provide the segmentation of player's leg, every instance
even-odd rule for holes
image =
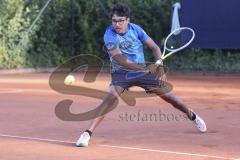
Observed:
[[[104,112],[105,112],[111,108],[112,107],[114,107],[115,108],[118,103],[118,96],[123,93],[124,89],[123,88],[119,86],[114,86],[112,85],[109,87],[110,91],[110,92],[100,105],[96,108],[100,108],[97,110],[96,117],[96,118],[92,120],[92,121],[88,130],[87,130],[83,133],[82,133],[80,137],[76,143],[77,146],[84,147],[88,146],[89,141],[91,136],[93,132],[100,123],[104,118],[105,116]]]
[[[157,95],[164,100],[172,105],[179,110],[186,114],[189,118],[190,119],[192,119],[193,115],[193,114],[188,107],[183,101],[181,98],[175,95],[174,95],[172,91],[165,92],[161,91],[164,89],[158,88],[160,89],[156,89],[156,87],[147,87],[147,89],[146,89],[149,93],[153,93]]]
[[[181,111],[186,114],[189,118],[191,120],[192,120],[197,127],[200,132],[206,132],[207,130],[206,124],[205,123],[201,117],[200,117],[187,106],[183,101],[183,100],[174,94],[172,93],[174,92],[169,92],[164,94],[159,94],[155,93],[158,95],[167,102],[169,103],[177,109]]]
[[[144,84],[144,87],[140,85],[140,87],[143,87],[146,91],[148,93],[154,93],[172,105],[176,108],[184,113],[188,116],[190,120],[192,120],[197,127],[200,132],[206,132],[207,128],[205,123],[201,117],[200,117],[189,108],[178,96],[174,95],[172,91],[171,92],[172,87],[169,83],[161,81],[155,78],[153,75],[149,74],[138,80],[143,84]]]
[[[100,122],[102,121],[105,116],[106,115],[101,116],[97,116],[100,115],[111,107],[116,103],[118,103],[118,96],[119,96],[123,93],[124,89],[122,87],[118,86],[112,86],[114,85],[110,86],[110,93],[108,95],[103,101],[98,108],[101,108],[101,110],[99,110],[96,116],[97,118],[92,121],[90,127],[89,126],[89,131],[93,132]]]
[[[193,115],[192,112],[190,112],[188,107],[183,101],[181,98],[175,95],[174,95],[172,91],[169,92],[164,94],[159,94],[155,93],[164,100],[172,105],[179,110],[185,113],[189,118],[190,119],[192,119]]]

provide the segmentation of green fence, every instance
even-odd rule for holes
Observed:
[[[1,0],[0,11],[0,44],[0,67],[5,69],[16,68],[43,67],[55,67],[71,57],[80,54],[93,54],[103,58],[108,64],[108,58],[103,48],[103,36],[106,28],[111,22],[109,15],[110,9],[115,2],[122,2],[128,4],[131,9],[131,21],[138,24],[162,47],[164,38],[170,31],[171,9],[171,1],[167,0],[96,0],[43,0]],[[171,71],[199,71],[230,72],[240,72],[240,50],[214,50],[188,49],[177,55],[169,58],[166,62]],[[152,57],[148,50],[146,50],[146,60],[152,60]],[[31,26],[37,18],[39,18],[33,26]]]

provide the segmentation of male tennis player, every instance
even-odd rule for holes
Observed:
[[[120,95],[131,86],[138,86],[142,87],[148,92],[154,93],[187,115],[189,119],[193,121],[197,128],[201,132],[206,132],[207,128],[202,118],[201,118],[184,104],[182,100],[171,92],[166,93],[162,94],[161,90],[155,89],[152,88],[161,88],[161,81],[155,78],[154,73],[156,73],[158,68],[157,65],[153,64],[146,67],[145,63],[143,49],[143,43],[149,48],[150,48],[158,64],[162,64],[161,57],[161,53],[160,49],[156,43],[147,35],[141,27],[137,25],[130,22],[130,11],[128,6],[119,3],[115,5],[112,9],[112,24],[106,30],[104,37],[104,41],[107,48],[111,63],[112,67],[112,79],[111,83],[109,87],[110,92],[109,94],[100,105],[99,107],[106,108],[111,107]],[[100,116],[93,120],[91,124],[89,129],[82,133],[76,144],[78,146],[84,147],[88,146],[90,138],[93,132],[99,123],[103,120],[104,116]],[[139,71],[148,72],[150,73],[141,77],[137,77],[132,79],[127,79],[126,74],[130,71]]]

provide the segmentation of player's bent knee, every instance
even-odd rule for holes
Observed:
[[[109,93],[108,98],[110,100],[114,101],[118,99],[118,96],[111,93]]]
[[[117,97],[118,95],[118,94],[115,90],[113,86],[110,86],[109,89],[109,95],[111,95]]]
[[[175,96],[170,92],[160,95],[160,97],[166,100],[176,99],[175,98]]]
[[[181,102],[181,99],[177,96],[171,93],[169,93],[165,95],[161,97],[161,98],[170,103],[177,103]]]
[[[122,89],[122,88],[118,86],[110,85],[109,88],[109,94],[113,95],[113,96],[117,97],[122,93],[124,89]]]

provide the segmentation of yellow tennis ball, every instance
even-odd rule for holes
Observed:
[[[64,83],[64,84],[69,85],[70,85],[74,84],[76,80],[74,76],[73,75],[69,75],[65,78]]]

